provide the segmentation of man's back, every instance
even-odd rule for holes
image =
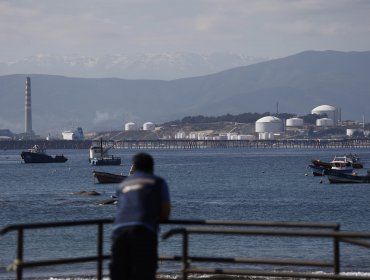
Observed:
[[[168,188],[166,182],[161,178],[152,174],[139,171],[128,177],[123,181],[117,190],[118,201],[116,218],[114,225],[114,229],[119,227],[131,225],[141,225],[146,227],[156,232],[157,227],[157,223],[160,218],[161,206],[162,203],[169,202]]]

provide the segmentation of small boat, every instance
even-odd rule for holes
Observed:
[[[349,174],[347,173],[339,172],[335,170],[325,170],[324,173],[327,177],[330,183],[370,183],[370,170],[368,170],[366,175],[359,175],[355,172]]]
[[[98,182],[102,184],[113,183],[119,183],[123,181],[127,176],[119,174],[108,173],[108,172],[93,171],[93,175],[96,179],[97,177]]]
[[[21,154],[21,158],[23,159],[25,163],[63,163],[67,161],[68,159],[62,155],[57,155],[53,157],[53,156],[46,154],[46,151],[38,145],[34,145],[32,148],[22,152]]]
[[[331,162],[331,169],[329,170],[334,170],[343,173],[352,173],[353,169],[352,162],[347,156],[337,157],[336,155],[333,160]]]
[[[100,145],[98,146],[94,146],[90,147],[90,154],[89,161],[91,165],[98,165],[96,166],[105,165],[120,165],[121,163],[121,158],[110,155],[108,155],[108,151],[113,147],[103,148],[102,139],[101,137],[100,141]]]
[[[324,172],[324,170],[329,169],[331,169],[331,165],[332,166],[330,162],[325,162],[318,159],[313,159],[315,160],[311,160],[312,165],[311,163],[309,166],[312,170],[313,175],[316,176],[323,176]]]
[[[330,169],[338,170],[344,172],[351,173],[354,168],[357,169],[363,168],[363,164],[360,161],[358,155],[349,154],[348,155],[342,156],[341,157],[335,156],[333,160],[329,162],[322,161],[318,159],[311,160],[312,165],[311,163],[309,166],[312,170],[313,175],[316,176],[323,176],[325,170],[332,170]]]

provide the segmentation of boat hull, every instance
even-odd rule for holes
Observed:
[[[312,164],[310,164],[309,167],[311,168],[312,172],[313,175],[316,176],[323,176],[324,174],[324,170],[326,169],[320,166],[316,166]]]
[[[93,175],[96,179],[97,177],[98,182],[102,184],[115,183],[119,183],[123,181],[127,176],[123,175],[110,173],[106,172],[93,171]]]
[[[330,183],[370,183],[370,175],[357,175],[340,172],[333,170],[325,170],[324,172],[328,179]]]
[[[52,156],[45,154],[36,153],[32,152],[27,152],[25,151],[21,153],[21,157],[24,161],[26,163],[63,163],[67,161],[68,159],[62,155]]]
[[[114,165],[120,165],[121,163],[121,158],[115,157],[111,157],[113,158],[96,158],[90,159],[90,164],[93,165],[99,166]]]

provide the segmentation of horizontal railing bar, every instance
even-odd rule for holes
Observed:
[[[291,230],[287,231],[277,230],[259,230],[251,229],[253,230],[245,229],[236,229],[210,228],[190,227],[185,228],[178,228],[172,229],[168,231],[162,235],[163,239],[166,239],[175,234],[189,233],[194,234],[219,234],[242,235],[251,235],[274,236],[283,236],[310,237],[327,237],[334,238],[332,237],[343,238],[347,237],[350,238],[370,238],[370,232],[354,232],[316,231],[295,231]]]
[[[299,222],[293,222],[279,221],[281,222],[273,221],[246,221],[224,220],[180,220],[172,219],[165,221],[161,221],[161,223],[166,224],[191,224],[198,225],[196,224],[203,225],[201,224],[208,225],[214,225],[237,226],[241,226],[276,227],[290,227],[295,228],[293,227],[299,228],[303,227],[312,228],[325,228],[340,229],[340,223],[329,223],[323,224],[319,223]]]
[[[24,262],[21,264],[24,268],[28,268],[41,266],[45,266],[58,265],[76,263],[91,262],[95,262],[99,260],[100,259],[96,256],[92,256],[88,257],[82,257],[70,258],[60,259],[50,260],[30,261]],[[107,257],[107,259],[111,257],[109,256],[104,256],[104,258]]]
[[[182,259],[182,257],[180,256],[160,256],[159,255],[158,260],[163,261],[181,261]]]
[[[276,264],[298,266],[307,266],[328,267],[332,267],[333,263],[329,262],[309,261],[286,260],[264,259],[255,259],[233,258],[228,258],[206,257],[193,257],[189,256],[188,259],[195,262],[223,262],[232,263],[269,264]],[[77,263],[97,261],[99,257],[82,257],[78,258],[69,258],[54,260],[27,261],[22,263],[22,266],[26,268],[29,267],[46,266],[62,264],[73,263]],[[182,256],[159,256],[159,261],[178,261],[182,260]],[[103,258],[105,260],[109,260],[111,256],[109,255],[104,255]]]
[[[183,224],[204,225],[245,226],[268,227],[292,227],[300,228],[304,227],[313,228],[326,228],[339,229],[340,224],[336,223],[321,224],[317,223],[297,222],[284,222],[266,221],[268,222],[260,221],[244,221],[222,220],[190,220],[173,219],[169,220],[163,220],[159,222],[162,224]],[[52,227],[59,227],[80,226],[84,225],[105,224],[113,223],[113,219],[97,219],[95,220],[88,220],[68,221],[48,222],[25,224],[20,224],[10,225],[0,229],[0,236],[8,232],[20,229],[34,229]]]
[[[1,229],[0,232],[1,235],[6,233],[10,231],[14,231],[20,229],[35,229],[53,227],[66,227],[77,226],[90,225],[94,225],[108,223],[112,223],[113,219],[103,219],[99,220],[86,220],[70,221],[48,222],[39,223],[25,224],[17,224],[8,226]]]
[[[313,273],[290,272],[270,271],[249,270],[235,269],[219,269],[201,268],[190,268],[186,269],[186,273],[201,273],[208,274],[243,275],[255,276],[274,277],[291,277],[317,279],[339,279],[348,280],[352,279],[352,280],[356,279],[361,280],[370,280],[370,276],[360,276],[335,274]]]
[[[357,245],[364,247],[370,248],[370,242],[368,242],[364,240],[358,240],[350,238],[341,238],[341,241],[344,242],[352,244]]]
[[[215,262],[243,264],[269,264],[282,265],[299,266],[303,266],[326,267],[332,267],[335,265],[331,262],[315,261],[304,261],[289,259],[260,259],[238,258],[233,258],[211,257],[200,257],[188,256],[188,260],[195,262]]]

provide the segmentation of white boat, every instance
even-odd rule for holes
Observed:
[[[311,163],[309,166],[312,170],[313,175],[316,176],[323,176],[325,170],[333,170],[347,173],[351,173],[353,169],[359,169],[363,168],[363,164],[361,163],[358,155],[348,154],[349,155],[341,156],[335,156],[333,160],[329,162],[322,161],[318,159],[311,160],[312,165]]]
[[[353,168],[352,161],[349,157],[345,156],[335,156],[333,160],[329,163],[331,163],[331,170],[333,170],[345,173],[351,173],[353,172]]]
[[[91,146],[90,149],[89,161],[91,165],[120,165],[121,163],[121,159],[120,157],[116,157],[112,155],[108,155],[108,150],[113,147],[103,148],[102,139],[101,137],[100,141],[100,145],[96,146]]]

